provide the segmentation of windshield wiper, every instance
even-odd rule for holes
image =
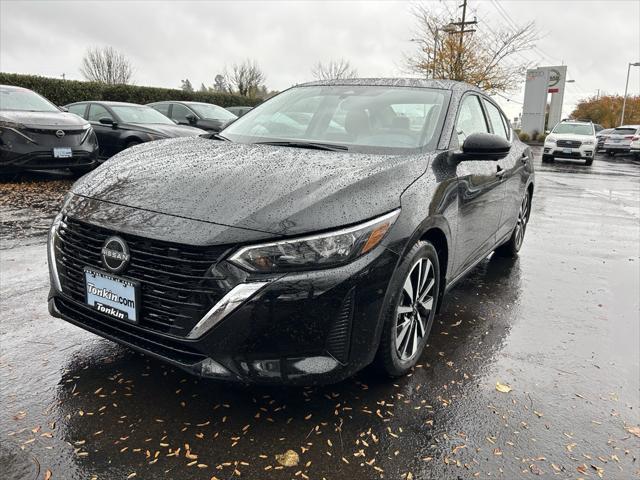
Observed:
[[[348,147],[343,145],[335,144],[330,144],[311,142],[282,141],[281,141],[266,141],[262,142],[255,142],[255,144],[265,145],[280,146],[321,150],[332,151],[347,151]]]

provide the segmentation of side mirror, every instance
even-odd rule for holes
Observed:
[[[186,115],[186,117],[185,117],[189,123],[189,124],[193,124],[192,125],[197,123],[197,118],[195,115],[189,114],[190,115]]]
[[[115,129],[117,127],[117,123],[111,118],[107,117],[104,117],[99,119],[99,123],[104,125],[108,125],[113,126],[111,127]]]
[[[549,130],[545,130],[545,134],[549,134],[552,132]]]
[[[497,161],[507,156],[512,145],[506,140],[498,135],[486,133],[475,133],[468,136],[464,141],[461,150],[456,156],[458,161],[479,160],[486,160]]]

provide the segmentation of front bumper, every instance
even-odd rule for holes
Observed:
[[[51,314],[96,334],[176,366],[199,376],[255,383],[286,384],[317,384],[337,382],[352,375],[372,361],[378,345],[381,329],[380,314],[389,282],[398,261],[398,255],[382,245],[347,266],[324,270],[287,274],[270,282],[199,338],[191,339],[165,334],[107,316],[67,296],[52,286],[49,297],[49,310]],[[53,272],[51,285],[56,285]]]
[[[611,144],[605,143],[603,149],[606,151],[612,151],[617,153],[621,153],[622,152],[626,153],[630,152],[630,144]]]
[[[594,157],[596,145],[583,145],[577,148],[569,148],[559,147],[555,144],[545,143],[544,147],[543,154],[548,156],[552,156],[556,158],[590,159]]]
[[[52,149],[43,150],[39,149],[24,150],[8,149],[0,145],[0,171],[12,170],[49,169],[83,167],[90,167],[98,165],[98,150],[97,146],[83,149],[73,148],[71,158],[54,158]]]

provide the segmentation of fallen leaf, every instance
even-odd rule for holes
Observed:
[[[509,385],[500,383],[501,382],[497,382],[496,385],[496,390],[502,393],[508,393],[513,390],[512,389]]]
[[[45,471],[44,480],[50,480],[52,478],[52,474],[51,470],[48,469]]]
[[[640,437],[640,426],[634,426],[630,427],[627,427],[626,430],[628,432],[636,436],[636,437]]]
[[[530,471],[534,474],[540,476],[538,475],[542,475],[545,473],[535,464],[531,464],[529,467]]]
[[[298,453],[292,450],[288,450],[282,454],[276,454],[275,457],[276,461],[281,465],[286,467],[290,467],[297,466],[299,462],[299,457]]]

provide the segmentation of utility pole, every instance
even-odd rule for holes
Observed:
[[[462,72],[463,68],[462,57],[462,52],[464,37],[464,33],[471,33],[475,31],[475,29],[465,29],[469,25],[475,25],[478,23],[475,17],[473,21],[466,21],[467,0],[463,0],[463,4],[457,8],[462,8],[462,17],[460,22],[451,22],[450,25],[459,26],[461,30],[457,31],[450,31],[451,34],[460,34],[456,63],[456,80],[462,80],[463,77]]]

